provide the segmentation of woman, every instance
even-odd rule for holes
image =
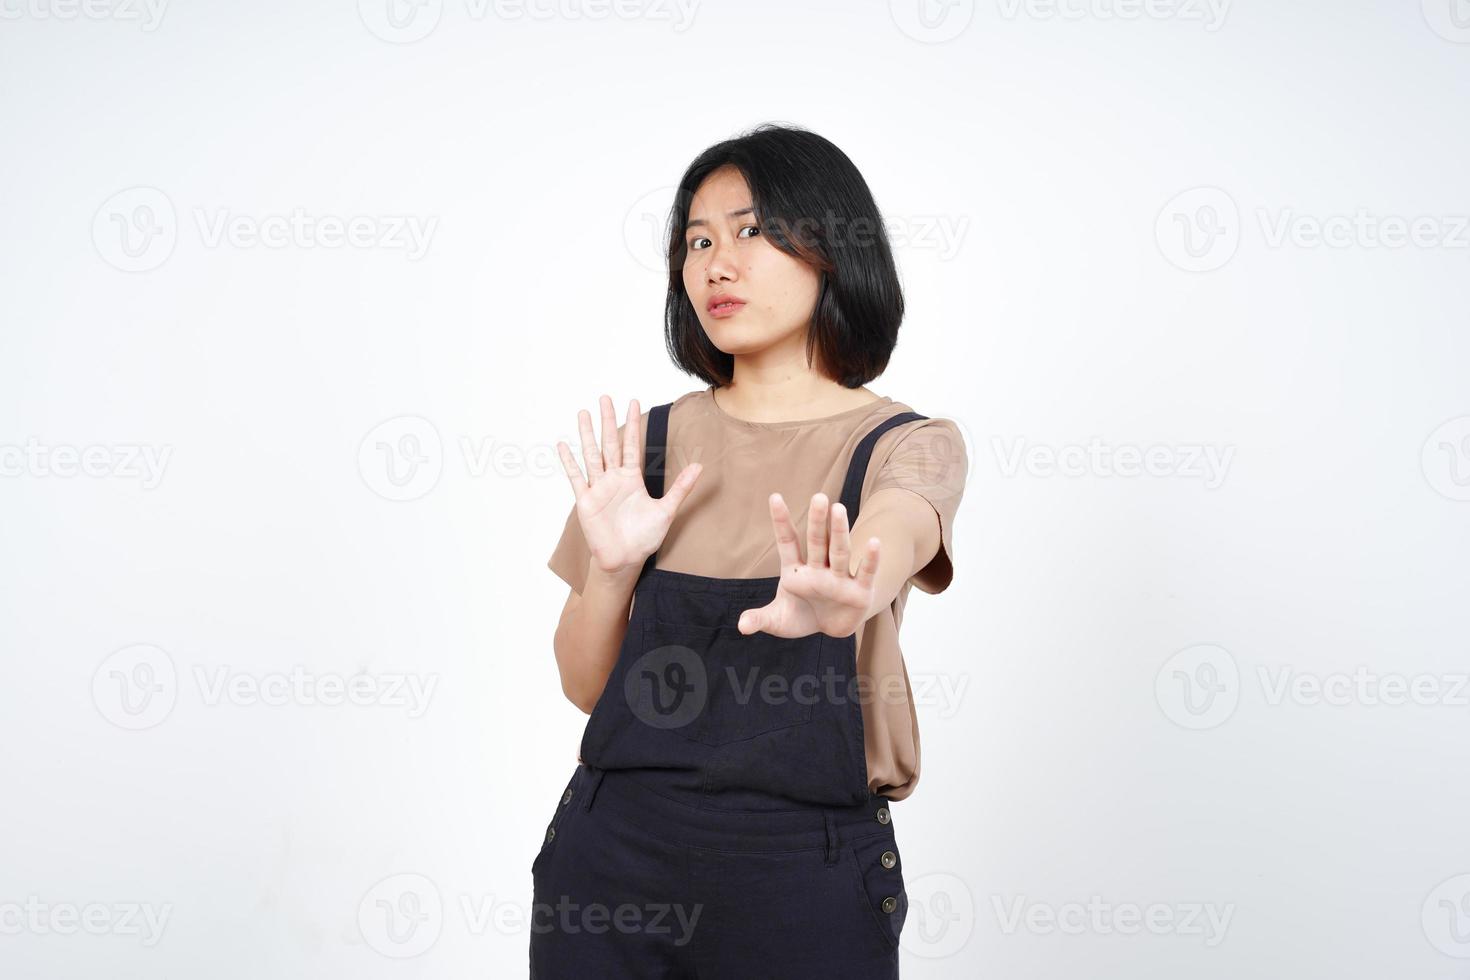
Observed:
[[[952,526],[968,465],[958,428],[863,387],[886,368],[903,313],[902,293],[877,207],[861,175],[837,146],[804,129],[767,125],[704,151],[678,184],[670,225],[666,342],[675,364],[710,385],[642,414],[635,398],[619,428],[610,398],[602,396],[600,450],[587,411],[578,413],[586,476],[564,442],[557,444],[576,500],[549,566],[572,587],[554,639],[563,692],[590,716],[575,772],[559,799],[534,866],[531,975],[540,978],[889,978],[898,976],[897,942],[908,909],[890,804],[910,796],[919,775],[918,732],[896,634],[910,584],[937,594],[952,578]],[[808,500],[803,529],[793,522],[783,491]]]

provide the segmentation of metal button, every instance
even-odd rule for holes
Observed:
[[[881,856],[880,860],[884,868],[890,869],[895,866],[897,859],[896,854],[892,851],[885,851]]]
[[[890,815],[888,809],[885,807],[880,807],[876,813],[876,818],[880,824],[888,824],[890,821]]]
[[[555,827],[549,827],[547,833],[546,839],[549,844],[554,838],[555,836]]]
[[[562,804],[564,805],[568,803],[572,797],[573,791],[571,787],[568,787],[565,791],[562,800]]]
[[[896,910],[898,903],[895,897],[890,896],[884,899],[882,903],[882,910],[886,913],[892,913]]]

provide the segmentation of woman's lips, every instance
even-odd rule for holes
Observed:
[[[732,315],[742,309],[745,304],[742,302],[731,301],[710,307],[709,312],[712,317],[721,318]]]

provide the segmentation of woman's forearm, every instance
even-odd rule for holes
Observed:
[[[615,664],[627,627],[633,592],[641,566],[636,564],[624,570],[610,573],[603,571],[590,559],[584,588],[579,601],[558,626],[553,643],[563,691],[566,697],[586,713],[591,714]]]

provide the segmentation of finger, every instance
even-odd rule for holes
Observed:
[[[824,493],[817,493],[810,500],[807,527],[807,563],[814,567],[827,567],[828,559],[828,499]]]
[[[798,536],[783,498],[778,492],[770,495],[769,504],[779,559],[783,568],[789,565],[801,564],[802,560],[798,542]]]
[[[682,470],[672,485],[667,487],[659,502],[671,519],[691,490],[702,469],[702,465],[698,463],[691,463]]]
[[[832,569],[844,576],[851,576],[850,533],[845,506],[839,502],[832,506],[831,515],[831,536],[829,549],[830,563]]]
[[[879,562],[879,555],[880,543],[878,538],[872,536],[868,541],[864,556],[859,566],[856,578],[858,585],[866,591],[873,588],[876,572]]]
[[[737,621],[737,628],[744,635],[749,635],[753,633],[765,630],[769,622],[769,606],[744,610]]]
[[[587,488],[587,484],[583,474],[571,453],[570,447],[564,441],[558,441],[556,445],[566,474],[572,487],[575,498],[579,501]]]
[[[630,399],[625,427],[623,449],[623,465],[632,466],[642,469],[642,461],[640,424],[641,418],[637,399]]]
[[[604,471],[602,458],[600,453],[596,451],[596,443],[591,424],[590,413],[584,409],[579,411],[578,418],[582,447],[583,459],[587,470],[588,484],[595,482],[595,478],[601,475]]]
[[[611,397],[604,395],[599,399],[602,425],[602,454],[605,468],[612,469],[622,466],[620,446],[616,416]]]

